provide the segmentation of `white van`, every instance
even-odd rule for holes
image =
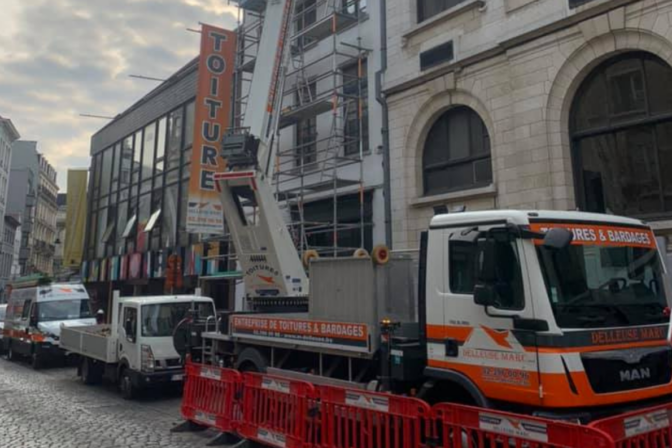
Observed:
[[[36,369],[41,367],[46,359],[64,358],[65,354],[59,346],[61,327],[92,325],[96,322],[90,307],[88,293],[82,284],[48,284],[44,285],[13,289],[9,297],[5,320],[4,336],[2,343],[9,359],[13,359],[19,355],[30,357],[32,365]]]

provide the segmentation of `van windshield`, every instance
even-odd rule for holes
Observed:
[[[204,319],[215,315],[215,311],[211,302],[184,302],[180,303],[173,303],[146,305],[142,307],[142,336],[149,337],[168,337],[173,335],[173,332],[178,323],[184,319],[193,305],[197,312],[199,317]]]
[[[663,284],[663,270],[659,255],[655,248],[626,246],[573,245],[559,250],[538,246],[537,250],[550,301],[558,326],[565,328],[588,328],[661,324],[669,322],[667,311],[668,304],[665,295]]]
[[[42,322],[68,320],[88,318],[93,317],[89,305],[89,299],[71,299],[69,300],[62,300],[42,302],[37,304],[37,313],[38,321]]]

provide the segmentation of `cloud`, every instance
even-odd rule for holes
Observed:
[[[166,79],[198,53],[199,35],[186,31],[202,22],[233,29],[236,24],[236,9],[223,0],[1,0],[3,12],[0,16],[0,115],[11,118],[24,139],[38,141],[38,148],[57,169],[60,188],[65,189],[67,168],[89,167],[90,137],[107,122],[79,117],[80,113],[113,116],[121,112],[154,87],[155,83],[130,79],[128,74],[137,74]]]

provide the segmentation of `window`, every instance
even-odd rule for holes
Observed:
[[[296,31],[297,33],[305,29],[316,22],[317,18],[317,9],[316,0],[303,0],[296,4],[295,9],[295,15]]]
[[[524,292],[521,269],[516,242],[502,242],[496,241],[490,256],[494,257],[495,272],[492,280],[498,299],[497,309],[519,310],[524,308]],[[479,271],[481,270],[480,261],[484,259],[486,248],[484,240],[474,242],[458,240],[450,240],[449,247],[449,266],[450,288],[451,293],[472,295]]]
[[[178,204],[178,184],[168,186],[165,190],[165,195],[164,206],[162,216],[163,220],[162,227],[162,233],[163,247],[173,247],[176,243],[177,214]]]
[[[354,64],[343,69],[343,94],[345,98],[344,114],[345,120],[345,127],[344,131],[345,139],[345,155],[359,154],[360,150],[360,141],[363,154],[369,150],[369,123],[368,100],[368,76],[367,61],[362,59],[361,64]],[[360,123],[361,125],[361,136],[360,133]]]
[[[137,185],[139,181],[139,175],[141,166],[142,148],[142,131],[138,131],[135,135],[134,140],[133,160],[132,173],[132,185]]]
[[[129,340],[134,341],[137,334],[137,309],[133,308],[125,308],[124,310],[123,323],[123,327],[125,331],[127,327],[130,327],[130,334],[126,334],[126,338]]]
[[[32,303],[30,299],[26,300],[25,300],[23,305],[22,312],[22,319],[28,319],[30,315],[31,306],[31,302]]]
[[[164,159],[166,147],[166,142],[167,120],[164,116],[164,118],[160,119],[158,126],[158,131],[156,153],[155,174],[156,178],[161,177],[160,182],[162,182],[162,177],[164,169],[165,160]]]
[[[185,136],[185,148],[191,148],[193,144],[194,131],[195,113],[195,103],[191,102],[186,106],[185,129],[184,128]],[[187,161],[185,159],[185,164]]]
[[[359,13],[365,13],[367,8],[367,0],[344,0],[343,3],[343,9],[342,7],[344,13],[349,14],[355,16],[359,15]]]
[[[466,0],[417,0],[418,23],[422,22],[428,19],[465,1]]]
[[[492,172],[489,135],[483,121],[471,108],[459,106],[445,112],[432,127],[425,143],[423,157],[423,178],[425,195],[432,195],[486,186],[492,183]]]
[[[186,303],[161,304],[151,305],[146,305],[142,307],[142,315],[143,319],[142,334],[145,337],[169,337],[173,335],[173,330],[187,315],[193,307],[196,311],[196,315],[203,319],[207,318],[211,316],[215,316],[215,311],[211,303],[204,302]]]
[[[665,62],[650,54],[637,52],[624,55],[607,61],[595,69],[585,80],[578,91],[571,110],[570,129],[572,140],[577,200],[580,207],[587,211],[631,216],[648,219],[672,216],[672,178],[666,174],[672,167],[672,70]]]
[[[112,170],[112,194],[119,190],[119,182],[121,155],[121,144],[117,144],[114,148],[114,160]]]
[[[152,179],[154,168],[154,158],[156,138],[156,123],[153,123],[145,128],[144,133],[143,151],[141,173],[141,194],[150,191],[152,187]]]
[[[100,196],[102,197],[108,195],[110,191],[111,179],[113,168],[113,148],[107,148],[103,153],[101,171]]]
[[[591,2],[594,0],[569,0],[569,7],[571,8],[575,8]]]
[[[340,254],[350,256],[353,250],[359,248],[364,248],[371,251],[373,247],[373,197],[371,191],[366,191],[363,196],[363,211],[360,207],[360,194],[340,196],[337,199],[338,218],[336,247],[343,249]],[[334,207],[333,199],[326,199],[303,204],[303,218],[306,223],[306,236],[308,248],[320,250],[331,250],[334,246]],[[295,223],[299,218],[299,209],[293,205],[292,212]]]
[[[310,117],[297,122],[296,129],[295,166],[310,169],[315,167],[310,165],[316,163],[317,117]],[[311,82],[306,85],[298,85],[295,95],[296,106],[299,107],[304,104],[312,102],[315,98],[317,93],[317,87],[315,82]]]
[[[181,108],[169,114],[168,123],[168,141],[166,161],[166,170],[179,167],[180,163],[183,128],[183,109]]]

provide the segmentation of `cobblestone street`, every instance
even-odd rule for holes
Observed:
[[[0,362],[0,448],[81,448],[188,447],[192,448],[203,447],[212,436],[209,432],[173,434],[169,430],[180,421],[179,413],[180,397],[178,392],[163,393],[159,392],[149,393],[137,401],[130,402],[123,400],[112,386],[84,386],[77,377],[75,368],[46,368],[40,371],[33,371],[27,364],[10,362],[1,357]]]

